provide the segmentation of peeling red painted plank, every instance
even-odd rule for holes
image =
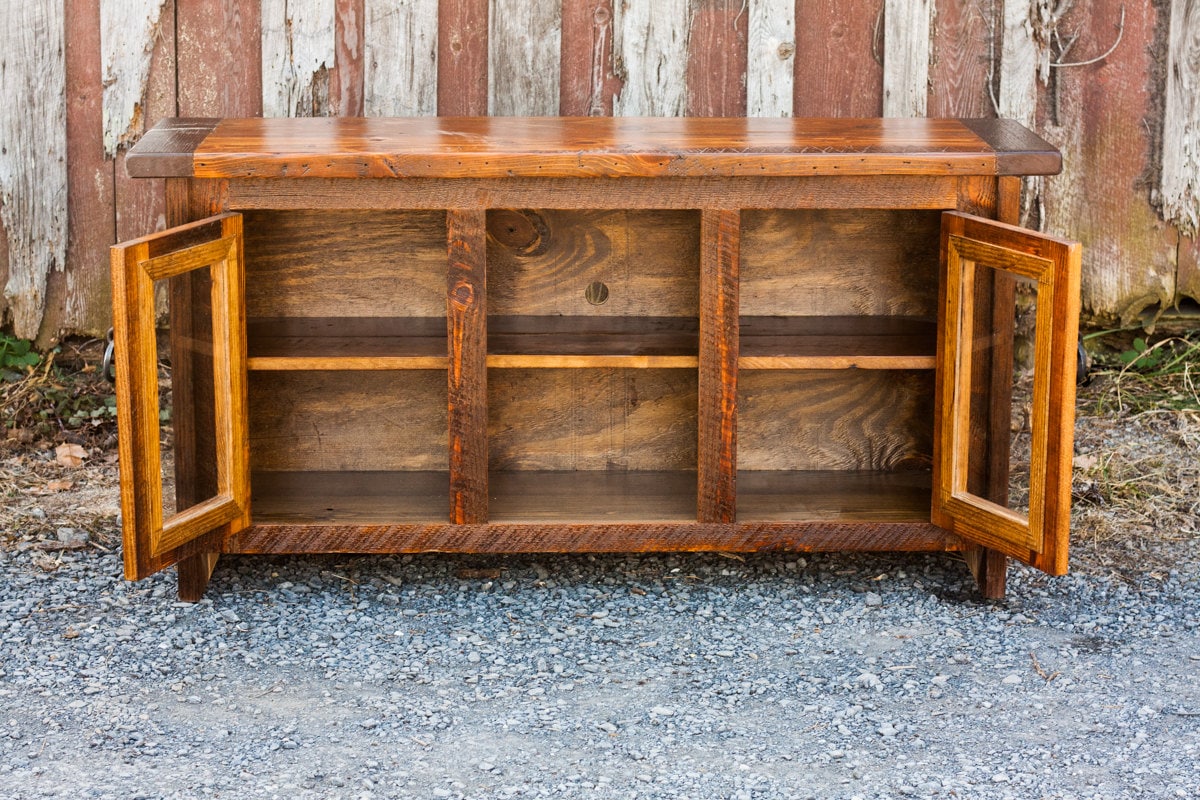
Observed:
[[[935,11],[935,29],[933,37],[933,51],[930,67],[930,88],[928,98],[928,115],[936,117],[980,118],[994,116],[995,112],[988,91],[992,52],[989,39],[1000,29],[995,13],[999,4],[994,4],[990,17],[988,10],[980,4],[964,3],[959,0],[937,0]]]
[[[467,116],[486,115],[488,110],[488,0],[441,0],[439,5],[437,110],[440,116]]]
[[[691,20],[687,74],[687,115],[692,116],[744,116],[746,108],[746,87],[748,20],[742,0],[701,0]]]
[[[613,112],[613,97],[621,91],[622,81],[613,73],[613,27],[612,0],[590,0],[586,2],[564,3],[562,8],[561,41],[560,114],[564,116],[611,116]]]
[[[180,116],[256,116],[262,113],[261,35],[260,4],[257,0],[190,0],[177,4],[178,101],[176,111]]]
[[[364,72],[363,57],[365,26],[365,0],[336,0],[335,23],[335,64],[330,77],[330,112],[339,116],[362,116],[364,107]]]
[[[882,42],[881,20],[883,0],[796,0],[796,48],[794,90],[794,115],[800,117],[820,116],[859,117],[879,116],[882,112]]]

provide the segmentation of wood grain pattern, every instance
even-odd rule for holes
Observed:
[[[492,471],[490,488],[490,518],[493,523],[596,523],[670,521],[683,524],[694,523],[696,518],[696,474],[691,471],[608,471],[604,470],[552,471]]]
[[[488,104],[488,114],[496,116],[557,116],[559,112],[559,96],[561,45],[561,11],[558,4],[541,2],[537,0],[493,0],[489,21]]]
[[[402,116],[431,115],[438,112],[439,98],[439,59],[438,0],[422,0],[398,4],[389,0],[365,0],[364,55],[364,113],[368,116]]]
[[[364,116],[365,66],[365,0],[335,0],[334,63],[330,84],[329,104],[332,113],[338,116]]]
[[[795,14],[798,57],[794,59],[794,114],[798,116],[857,117],[876,117],[882,113],[882,50],[878,27],[882,10],[880,0],[797,0]]]
[[[1029,3],[1017,2],[1005,2],[1003,8],[999,83],[996,112],[999,116],[1014,120],[1027,126],[1034,125],[1037,100],[1037,78],[1039,62],[1038,47],[1034,40],[1033,6]]]
[[[931,20],[933,0],[884,0],[883,63],[883,117],[920,117],[926,114],[928,95]]]
[[[488,107],[488,34],[489,0],[439,0],[437,4],[438,57],[437,62],[437,113],[444,116],[473,116],[486,114]]]
[[[256,116],[262,113],[263,84],[262,80],[260,0],[190,0],[176,5],[176,23],[178,79],[178,114],[182,117]],[[220,31],[220,36],[213,36],[212,31]]]
[[[746,115],[746,96],[748,25],[743,0],[699,0],[693,6],[687,39],[688,48],[686,74],[687,100],[686,112],[689,116],[730,117]]]
[[[625,178],[620,181],[601,181],[585,178],[546,179],[526,178],[440,181],[436,179],[308,179],[301,181],[246,179],[229,181],[230,207],[245,209],[401,209],[428,210],[477,204],[494,209],[535,208],[546,203],[546,196],[570,197],[572,208],[601,210],[692,209],[723,206],[747,208],[882,208],[943,209],[957,205],[960,180],[951,176],[893,176],[884,182],[867,176],[823,176],[786,179],[747,177],[711,181],[669,177],[649,178]]]
[[[1185,236],[1195,236],[1200,225],[1200,3],[1196,0],[1171,0],[1162,154],[1161,186],[1164,219],[1174,223]]]
[[[891,470],[928,469],[932,459],[933,374],[925,371],[837,370],[784,371],[742,371],[738,378],[738,463],[740,470]]]
[[[621,116],[679,117],[683,115],[687,107],[687,64],[690,2],[686,0],[663,0],[652,5],[613,2],[615,70],[624,78],[621,93],[614,98],[614,114]]]
[[[336,5],[332,2],[304,4],[290,3],[286,0],[262,0],[260,19],[262,37],[263,115],[269,117],[305,117],[331,114],[329,100],[331,72],[335,64],[335,29]]]
[[[739,266],[740,214],[736,210],[707,210],[702,211],[700,275],[701,304],[699,321],[700,339],[698,382],[699,401],[698,420],[698,519],[701,523],[734,521],[736,501],[738,368],[739,348]]]
[[[39,345],[65,331],[96,335],[111,326],[111,280],[108,267],[108,247],[115,241],[114,166],[92,139],[103,123],[99,25],[99,0],[70,0],[64,5],[66,30],[66,77],[67,207],[68,237],[65,268],[48,275],[46,310]],[[0,224],[0,284],[5,283],[8,263],[6,234]],[[0,316],[7,301],[0,296]]]
[[[448,261],[446,306],[449,350],[448,389],[449,426],[450,520],[458,524],[482,523],[488,519],[489,415],[489,382],[486,364],[488,308],[486,236],[486,218],[484,209],[453,209],[447,212]]]
[[[983,118],[996,114],[989,96],[996,41],[1000,37],[997,4],[962,3],[957,0],[935,0],[933,14],[936,29],[931,39],[927,111],[930,116],[943,117]]]
[[[621,369],[502,369],[489,372],[488,435],[492,471],[532,470],[561,471],[693,471],[697,463],[697,382],[695,370]]]
[[[795,19],[796,4],[793,0],[760,0],[749,5],[746,83],[746,115],[752,117],[791,117],[793,112],[796,41]]]
[[[291,372],[253,372],[249,377],[250,463],[254,471],[422,471],[447,469],[447,421],[444,371],[364,372],[295,371]],[[445,508],[444,491],[439,508]]]
[[[929,211],[855,210],[772,211],[746,211],[743,225],[741,287],[742,314],[749,316],[900,316],[932,318],[936,315],[937,280],[938,214]]]
[[[960,121],[927,119],[595,118],[436,118],[224,119],[196,150],[194,175],[211,178],[266,177],[585,177],[690,176],[727,177],[762,175],[998,174],[997,153]],[[1049,172],[1059,168],[1058,155],[1047,145],[1044,166]],[[1041,161],[1026,159],[1025,163],[1036,172]]]
[[[1101,62],[1082,67],[1056,70],[1057,119],[1048,107],[1039,120],[1046,135],[1062,147],[1064,165],[1062,178],[1046,182],[1041,194],[1043,230],[1081,240],[1089,262],[1082,290],[1082,304],[1089,321],[1096,324],[1132,324],[1144,310],[1153,313],[1172,304],[1176,296],[1177,233],[1162,225],[1159,213],[1147,201],[1147,194],[1113,189],[1138,185],[1147,173],[1149,153],[1153,151],[1152,134],[1140,121],[1155,114],[1144,90],[1147,75],[1152,73],[1156,55],[1154,47],[1128,46],[1129,42],[1151,41],[1159,20],[1155,4],[1130,4],[1114,0],[1093,0],[1086,9],[1076,8],[1062,20],[1062,28],[1078,32],[1080,40],[1069,56],[1080,61],[1101,53],[1114,36],[1117,21],[1125,8],[1124,43]]]
[[[936,323],[929,319],[908,317],[848,316],[754,317],[742,316],[739,326],[740,346],[739,369],[934,369],[936,360]]]
[[[100,46],[103,95],[103,125],[102,138],[105,156],[112,159],[122,147],[127,147],[137,140],[147,121],[147,85],[151,70],[151,60],[161,36],[169,46],[172,62],[174,54],[174,5],[163,0],[148,3],[135,0],[107,0],[99,5]],[[172,84],[171,98],[173,112],[174,88]]]
[[[228,541],[224,552],[253,554],[318,553],[566,553],[691,552],[956,551],[964,545],[956,536],[928,523],[770,523],[689,525],[672,522],[572,524],[568,523],[460,525],[332,525],[310,526],[259,524]]]
[[[8,303],[5,313],[17,338],[37,338],[45,311],[48,273],[62,269],[66,260],[67,164],[64,33],[62,0],[33,0],[5,7],[0,20],[0,49],[4,54],[4,78],[0,83],[0,107],[6,109],[0,121],[0,219],[8,238],[8,277],[2,293]]]
[[[293,212],[247,212],[245,220],[248,262],[247,313],[252,317],[328,317],[334,309],[352,309],[355,317],[445,317],[445,213],[432,212]]]
[[[559,113],[564,116],[612,116],[614,96],[621,91],[622,82],[614,72],[613,43],[614,39],[613,0],[587,0],[587,2],[562,3]]]
[[[740,522],[801,522],[826,521],[928,522],[931,496],[931,480],[929,471],[906,471],[902,472],[822,470],[790,471],[759,471],[739,470],[737,514]]]
[[[430,523],[447,521],[446,498],[449,488],[449,475],[445,470],[423,471],[383,471],[376,469],[353,471],[321,471],[306,469],[302,471],[254,471],[253,476],[253,516],[256,524],[321,525]]]
[[[488,253],[490,288],[489,313],[494,316],[519,315],[695,317],[698,312],[699,229],[697,212],[669,211],[634,213],[625,210],[603,211],[507,210],[488,211]],[[607,287],[603,301],[588,300],[587,287],[598,282]]]

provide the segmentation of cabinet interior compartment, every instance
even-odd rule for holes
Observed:
[[[489,519],[494,522],[580,522],[694,521],[696,517],[697,383],[694,369],[529,368],[531,369],[488,369]]]
[[[446,522],[448,511],[448,439],[445,372],[432,370],[384,371],[303,371],[259,371],[249,375],[249,415],[252,512],[255,522],[322,524],[381,524],[411,522]]]
[[[737,506],[738,521],[928,521],[931,501],[932,429],[934,373],[924,370],[755,370],[742,372],[739,378]]]
[[[699,270],[699,213],[695,211],[653,210],[534,210],[494,209],[487,213],[488,349],[490,367],[696,367],[698,347]]]
[[[940,212],[880,209],[844,210],[746,210],[742,216],[740,264],[740,366],[744,369],[866,368],[885,369],[933,369],[936,354],[937,278]]]
[[[438,369],[446,366],[446,213],[435,211],[321,211],[245,211],[246,297],[249,370],[324,369]]]

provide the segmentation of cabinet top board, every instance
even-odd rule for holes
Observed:
[[[131,177],[260,178],[318,178],[703,177],[874,175],[1013,175],[1056,174],[1062,167],[1058,150],[1014,121],[907,118],[770,118],[472,117],[356,118],[319,118],[163,119],[130,150],[125,164]]]

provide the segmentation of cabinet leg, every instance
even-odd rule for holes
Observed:
[[[968,550],[965,554],[966,561],[976,581],[980,592],[984,598],[989,600],[1004,599],[1006,592],[1007,558],[1003,553],[980,547]]]
[[[220,554],[213,552],[195,555],[182,560],[177,564],[178,586],[178,597],[181,602],[197,602],[203,597]]]

